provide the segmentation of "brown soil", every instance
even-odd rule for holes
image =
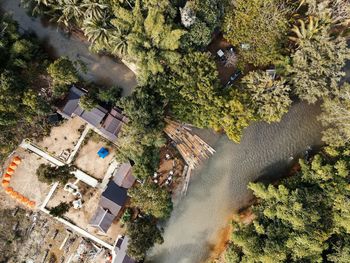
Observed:
[[[220,49],[225,50],[232,46],[232,45],[227,42],[223,37],[222,34],[218,34],[212,41],[209,45],[208,47],[208,51],[210,51],[212,55],[216,58],[215,62],[216,62],[218,72],[220,80],[222,85],[225,85],[228,81],[231,75],[236,71],[236,67],[225,67],[223,63],[217,57],[217,51]]]
[[[64,121],[64,123],[59,126],[52,128],[50,135],[45,137],[40,141],[36,143],[41,147],[46,150],[53,155],[58,156],[65,150],[71,151],[79,139],[81,134],[78,130],[86,125],[80,118],[76,117],[71,119]]]
[[[39,182],[36,175],[36,171],[40,164],[49,163],[44,159],[32,153],[26,152],[23,148],[18,148],[13,156],[17,155],[23,160],[18,166],[11,178],[10,185],[13,189],[33,201],[38,205],[44,200],[50,188],[50,186],[44,183]],[[10,158],[5,164],[4,169],[12,159]],[[12,197],[7,196],[9,200]]]
[[[159,168],[157,172],[159,176],[158,177],[158,184],[162,186],[163,185],[164,185],[169,175],[169,172],[172,170],[174,173],[172,177],[173,178],[170,187],[168,187],[170,191],[174,191],[182,181],[183,180],[182,175],[185,164],[185,163],[182,158],[177,151],[170,143],[160,149],[160,163]],[[170,154],[170,158],[168,161],[166,158],[166,154]]]
[[[115,150],[114,148],[109,146],[102,140],[98,141],[90,138],[85,145],[82,144],[76,158],[74,164],[82,170],[93,177],[97,179],[103,179],[111,162],[114,160]],[[106,147],[109,151],[109,155],[103,159],[99,157],[97,153],[101,147]]]

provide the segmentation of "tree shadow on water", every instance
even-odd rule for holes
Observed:
[[[208,257],[211,245],[206,241],[208,237],[208,231],[204,231],[196,235],[193,239],[195,243],[189,243],[188,240],[179,239],[177,245],[169,247],[165,247],[165,243],[155,250],[153,254],[147,258],[145,262],[148,263],[189,263],[200,262]],[[204,241],[206,244],[203,245]]]

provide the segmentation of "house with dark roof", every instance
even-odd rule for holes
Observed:
[[[68,119],[77,116],[82,119],[87,123],[91,125],[96,131],[110,141],[115,142],[123,124],[127,123],[128,119],[123,115],[119,109],[114,108],[110,111],[98,105],[98,106],[89,111],[82,109],[79,104],[79,101],[81,97],[87,94],[85,91],[79,89],[74,86],[72,86],[64,102],[64,104],[58,111],[63,117]]]
[[[129,162],[121,164],[114,172],[113,175],[113,181],[119,186],[128,189],[132,187],[136,180],[136,179],[132,174],[132,167],[130,163]]]
[[[113,221],[118,215],[126,203],[128,198],[127,193],[127,189],[121,187],[117,185],[114,181],[110,181],[107,186],[104,192],[102,193],[99,205],[94,215],[91,219],[89,224],[94,227],[105,233],[107,232]]]
[[[135,263],[136,261],[129,257],[126,252],[127,252],[127,248],[129,239],[127,236],[123,236],[118,238],[115,245],[114,250],[113,256],[112,263]]]

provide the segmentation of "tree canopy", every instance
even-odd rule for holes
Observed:
[[[72,172],[72,168],[67,165],[56,167],[52,166],[49,164],[41,164],[38,168],[36,172],[39,181],[49,184],[53,183],[57,181],[63,184],[67,183],[69,179],[73,177],[71,173]]]
[[[150,217],[145,216],[141,218],[138,218],[134,221],[127,223],[127,234],[130,238],[128,245],[127,254],[136,260],[144,260],[147,250],[151,248],[155,244],[159,244],[163,243],[163,239],[161,235],[161,231],[153,221],[154,220]]]
[[[288,112],[288,110],[292,102],[289,96],[290,87],[284,79],[275,79],[270,75],[263,71],[253,71],[243,77],[242,82],[242,87],[249,93],[251,102],[253,107],[256,111],[260,119],[269,123],[274,122],[280,121],[283,115]]]
[[[286,39],[286,35],[288,31],[288,11],[280,0],[236,0],[229,8],[225,15],[225,18],[223,26],[224,36],[230,43],[238,48],[240,57],[243,62],[252,64],[256,66],[265,66],[271,64],[280,59],[282,52],[283,43]]]
[[[129,193],[132,198],[132,205],[139,208],[144,212],[148,214],[152,215],[157,218],[165,218],[169,217],[172,209],[172,203],[170,194],[166,188],[161,188],[152,182],[148,182],[141,185],[133,188],[129,190]]]
[[[277,186],[270,185],[266,186],[261,183],[250,183],[249,188],[253,190],[254,194],[259,200],[253,209],[256,219],[250,225],[237,224],[232,235],[232,240],[240,253],[240,262],[329,262],[344,262],[349,255],[350,211],[348,207],[349,203],[350,191],[348,185],[350,168],[348,164],[349,149],[341,150],[337,158],[317,154],[310,163],[300,159],[301,171],[293,177],[285,179]]]

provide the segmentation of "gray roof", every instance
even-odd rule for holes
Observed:
[[[109,213],[107,209],[103,209],[102,207],[98,207],[94,215],[91,219],[89,224],[97,228],[103,232],[106,233],[112,224],[114,219],[115,219],[115,215]]]
[[[67,99],[66,99],[67,101],[65,105],[61,111],[64,117],[68,118],[72,117],[72,115],[78,106],[80,97],[84,95],[85,93],[85,92],[79,89],[74,86],[73,85],[69,91],[69,93]]]
[[[127,189],[120,187],[112,181],[111,180],[108,184],[106,189],[102,194],[100,202],[100,206],[106,209],[110,210],[110,211],[113,215],[117,216],[122,207],[124,206],[127,200]]]
[[[132,174],[132,168],[130,164],[131,163],[123,163],[119,168],[114,171],[113,176],[113,180],[118,186],[129,189],[134,183],[136,179]]]
[[[115,250],[116,255],[114,258],[112,263],[133,263],[137,262],[135,261],[129,257],[126,253],[129,239],[127,236],[126,236],[119,238],[116,243]]]
[[[74,114],[81,117],[84,120],[90,124],[95,127],[99,127],[103,119],[106,115],[108,111],[102,107],[101,106],[97,106],[90,111],[83,110],[78,104],[78,106],[75,111]]]

